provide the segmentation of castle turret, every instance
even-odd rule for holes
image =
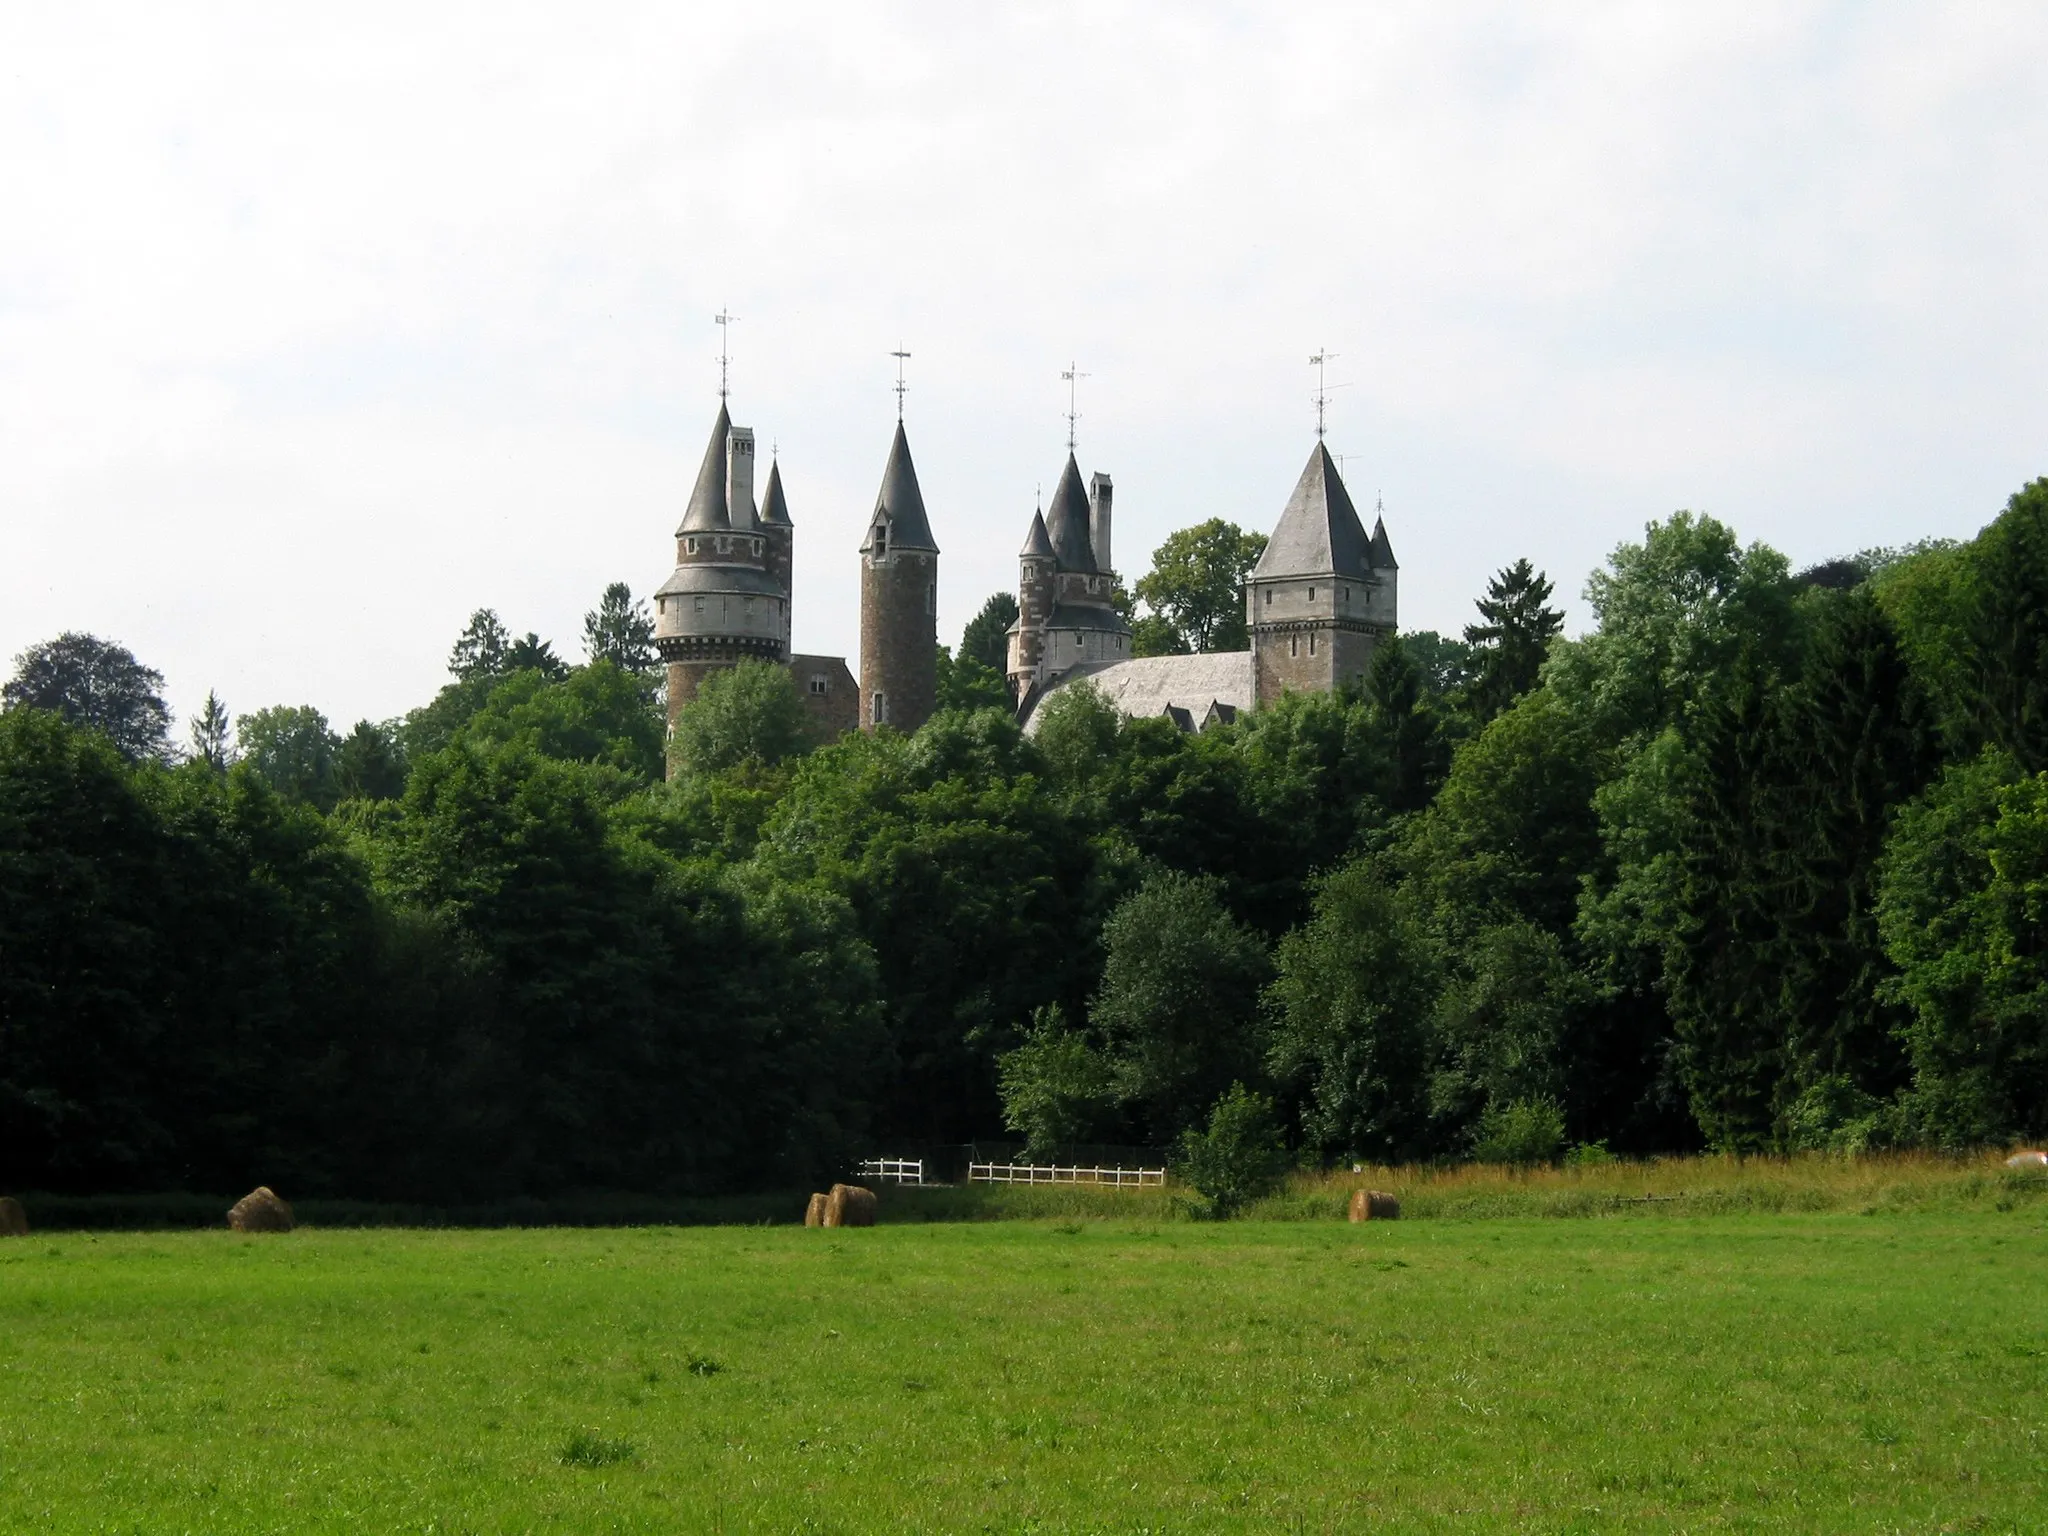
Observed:
[[[772,462],[759,507],[759,524],[767,542],[766,570],[781,590],[784,601],[785,623],[783,633],[785,648],[789,646],[791,634],[789,616],[793,610],[793,548],[794,530],[780,476],[779,463]]]
[[[1108,475],[1095,475],[1093,498],[1084,490],[1078,464],[1071,451],[1048,506],[1035,517],[1020,559],[1019,618],[1011,629],[1008,676],[1019,710],[1028,709],[1032,699],[1079,663],[1126,661],[1130,656],[1130,630],[1115,605],[1117,577],[1106,561],[1112,488]]]
[[[1318,442],[1246,587],[1256,703],[1264,705],[1288,691],[1322,691],[1364,679],[1379,639],[1396,631],[1397,568],[1382,519],[1368,536],[1328,450]]]
[[[932,714],[936,703],[936,588],[939,550],[932,535],[903,425],[899,420],[876,505],[862,543],[860,681],[862,729],[885,725],[904,732],[914,731]]]
[[[676,538],[676,568],[656,592],[656,644],[667,669],[669,726],[709,673],[748,658],[780,663],[788,660],[788,587],[769,570],[770,536],[758,520],[752,501],[753,434],[749,428],[734,428],[722,404]]]

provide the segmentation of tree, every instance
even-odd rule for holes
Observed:
[[[1383,804],[1395,811],[1412,811],[1427,805],[1448,772],[1450,753],[1437,712],[1426,696],[1422,670],[1410,659],[1400,638],[1391,636],[1377,646],[1364,686],[1372,724],[1381,741],[1384,779],[1377,787]]]
[[[1400,637],[1410,657],[1421,670],[1426,694],[1432,702],[1441,705],[1468,685],[1473,677],[1475,658],[1473,647],[1462,641],[1449,638],[1430,630],[1406,631]]]
[[[972,658],[1002,677],[1008,673],[1008,632],[1019,616],[1018,604],[1013,595],[1005,591],[992,594],[964,629],[958,653],[960,661]]]
[[[1974,573],[1974,595],[1966,620],[1972,657],[1971,674],[1980,739],[2010,753],[2028,773],[2048,769],[2048,477],[2015,492],[2003,513],[1971,546],[1969,563]]]
[[[506,654],[512,639],[494,609],[477,609],[452,649],[448,667],[459,681],[468,682],[478,678],[500,676],[506,669]]]
[[[1474,674],[1468,693],[1475,719],[1483,725],[1535,686],[1551,640],[1562,631],[1563,613],[1546,605],[1553,589],[1545,575],[1534,571],[1529,560],[1521,558],[1491,579],[1486,596],[1475,602],[1484,622],[1464,628],[1464,641],[1473,648],[1470,663]]]
[[[541,639],[535,632],[530,631],[512,644],[504,651],[503,668],[507,674],[529,671],[539,672],[548,681],[558,681],[568,675],[569,668],[554,652],[550,643]]]
[[[349,736],[341,741],[334,760],[337,792],[342,799],[395,800],[405,792],[406,765],[395,727],[363,720],[358,722]]]
[[[1050,1160],[1060,1148],[1089,1140],[1116,1111],[1114,1065],[1080,1032],[1071,1028],[1058,1004],[1035,1009],[1031,1025],[1024,1030],[1022,1044],[998,1058],[997,1071],[1005,1125],[1027,1137],[1026,1157]]]
[[[654,646],[655,629],[644,602],[635,602],[627,582],[615,582],[606,586],[597,609],[584,615],[584,644],[588,661],[607,660],[624,671],[636,675],[651,675],[660,663]]]
[[[1188,1128],[1179,1139],[1176,1162],[1181,1176],[1210,1202],[1210,1213],[1218,1219],[1228,1219],[1252,1201],[1276,1189],[1289,1164],[1273,1102],[1237,1081],[1213,1103],[1205,1129]]]
[[[488,698],[457,731],[455,739],[499,747],[516,743],[550,759],[601,765],[619,771],[642,787],[663,777],[665,724],[660,710],[639,678],[602,659],[556,679],[534,668],[517,672],[495,685]],[[786,668],[764,667],[793,692]]]
[[[210,690],[200,713],[191,723],[190,734],[193,758],[209,766],[217,773],[224,773],[235,757],[231,737],[232,720],[228,710],[216,691]]]
[[[1152,570],[1136,584],[1136,595],[1170,628],[1172,644],[1164,649],[1174,652],[1234,651],[1248,648],[1245,589],[1246,578],[1265,551],[1267,536],[1246,531],[1220,518],[1172,533],[1154,553]]]
[[[1913,1064],[1913,1084],[1905,1105],[1907,1128],[1920,1138],[1957,1147],[2048,1135],[2048,936],[2041,917],[2048,908],[2048,773],[2030,775],[2011,755],[1992,747],[1974,761],[1952,766],[1925,794],[1900,811],[1885,853],[1878,898],[1878,918],[1886,949],[1899,972],[1894,992],[1912,1011],[1905,1033]]]
[[[1271,971],[1264,941],[1236,922],[1222,904],[1220,881],[1170,872],[1154,875],[1115,908],[1102,930],[1107,963],[1090,1015],[1115,1066],[1118,1097],[1140,1108],[1150,1135],[1163,1144],[1179,1133],[1233,1080],[1256,1069],[1260,1055],[1257,1025],[1259,992]]]
[[[1276,1022],[1269,1063],[1276,1078],[1297,1100],[1306,1144],[1324,1153],[1392,1161],[1422,1152],[1427,1126],[1428,1015],[1437,989],[1438,961],[1428,936],[1408,906],[1367,861],[1353,861],[1323,880],[1316,889],[1312,919],[1283,938],[1276,955],[1277,975],[1267,997]]]
[[[703,679],[696,695],[678,711],[671,746],[678,763],[687,772],[700,774],[721,772],[747,761],[770,766],[805,750],[813,743],[810,719],[789,669],[770,663],[744,659],[732,668],[714,671]]]
[[[162,674],[143,665],[125,648],[84,633],[67,631],[53,640],[35,645],[17,656],[15,676],[0,690],[0,705],[7,709],[30,707],[54,711],[76,725],[100,731],[131,761],[164,757],[168,751],[169,711],[161,696]]]
[[[936,647],[936,703],[938,709],[972,711],[982,709],[1012,710],[1013,702],[1005,676],[964,650],[957,658],[943,645]]]
[[[341,742],[330,729],[326,716],[311,706],[274,706],[243,716],[236,731],[241,759],[269,787],[288,802],[309,804],[323,811],[332,808],[341,795],[335,771]]]

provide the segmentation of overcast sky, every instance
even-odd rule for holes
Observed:
[[[181,717],[216,687],[235,710],[312,702],[343,728],[424,702],[469,611],[486,605],[580,659],[580,617],[611,579],[655,588],[717,404],[718,309],[731,307],[734,418],[778,446],[797,534],[797,648],[857,653],[857,538],[878,486],[894,415],[892,348],[910,349],[908,429],[942,556],[940,635],[950,642],[990,591],[1010,587],[1035,496],[1064,462],[1067,363],[1080,363],[1080,461],[1117,479],[1117,565],[1134,578],[1170,529],[1213,516],[1270,529],[1314,440],[1312,351],[1335,351],[1329,439],[1362,510],[1380,496],[1401,569],[1403,627],[1457,630],[1491,570],[1527,554],[1573,599],[1607,550],[1678,507],[1706,510],[1801,562],[1930,535],[1969,536],[2048,463],[2048,9],[2036,4],[1362,5],[515,5],[9,5],[0,10],[0,657],[69,628],[120,641],[162,672]]]

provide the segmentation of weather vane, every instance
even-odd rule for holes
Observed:
[[[900,348],[888,354],[897,360],[897,379],[894,389],[898,399],[898,411],[899,423],[903,421],[904,407],[904,397],[907,387],[904,378],[904,363],[913,354]]]
[[[1078,381],[1091,375],[1079,371],[1076,363],[1070,361],[1069,368],[1062,372],[1061,378],[1069,384],[1069,410],[1066,414],[1069,424],[1069,433],[1067,445],[1071,454],[1076,449],[1076,424],[1078,419],[1077,400],[1076,394]]]
[[[1325,418],[1329,392],[1325,379],[1326,363],[1339,355],[1323,349],[1310,356],[1309,363],[1318,369],[1318,387],[1313,399],[1317,412],[1316,433],[1319,441],[1325,437]]]
[[[737,318],[722,308],[713,321],[721,328],[721,349],[719,360],[721,370],[719,396],[722,401],[728,399],[729,337],[729,327]]]

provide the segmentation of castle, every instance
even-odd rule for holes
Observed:
[[[1166,716],[1188,730],[1201,729],[1294,691],[1325,691],[1363,678],[1378,640],[1396,631],[1398,569],[1382,518],[1369,535],[1320,436],[1245,590],[1251,647],[1245,651],[1134,658],[1112,559],[1113,484],[1108,474],[1095,473],[1085,487],[1072,448],[1049,505],[1034,513],[1020,557],[1017,618],[1008,635],[1007,678],[1027,732],[1048,697],[1085,680],[1129,716]],[[777,465],[771,464],[758,504],[754,494],[755,440],[721,405],[675,541],[676,567],[655,594],[656,646],[667,671],[669,727],[709,673],[751,658],[788,667],[822,737],[884,725],[913,732],[936,708],[938,553],[900,417],[862,543],[859,679],[842,657],[798,655],[790,651],[794,529]]]

